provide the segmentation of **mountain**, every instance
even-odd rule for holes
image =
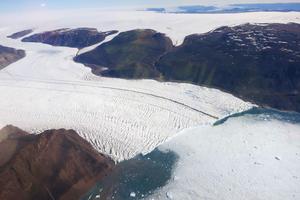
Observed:
[[[76,29],[61,29],[35,34],[28,37],[22,39],[22,42],[34,42],[43,43],[55,46],[62,46],[78,48],[82,48],[96,44],[103,41],[104,40],[106,36],[117,33],[117,31],[98,32],[98,30],[93,28],[78,28]]]
[[[135,79],[151,78],[159,80],[188,82],[220,89],[235,95],[245,100],[253,102],[259,105],[285,110],[300,111],[300,48],[298,44],[300,37],[300,25],[295,23],[287,24],[247,24],[231,27],[225,26],[204,34],[195,34],[187,36],[182,45],[174,47],[170,39],[163,34],[150,29],[140,29],[122,32],[110,41],[102,44],[90,51],[75,56],[74,61],[82,63],[91,68],[94,74],[111,77]],[[64,46],[81,47],[97,43],[94,39],[98,36],[101,40],[112,32],[100,33],[95,29],[80,28],[78,29],[64,29],[37,34],[23,39],[23,41],[32,41]]]
[[[299,44],[300,38],[300,25],[292,23],[290,24],[262,24],[260,25],[248,24],[232,27],[222,27],[205,34],[196,35],[191,35],[186,38],[183,44],[164,55],[157,63],[157,68],[162,74],[165,80],[171,80],[191,82],[200,85],[218,88],[227,91],[244,99],[249,100],[261,105],[265,105],[280,109],[300,111],[300,48]]]
[[[101,45],[92,51],[77,56],[74,60],[92,68],[95,74],[113,77],[130,78],[153,78],[168,81],[182,81],[221,89],[231,93],[243,99],[262,105],[279,109],[300,111],[300,49],[299,45],[300,37],[300,25],[295,23],[288,24],[247,24],[231,27],[222,27],[208,33],[188,35],[181,46],[173,47],[169,38],[152,30],[135,30],[121,33],[111,41]]]
[[[75,57],[74,61],[82,63],[92,68],[93,73],[111,77],[130,78],[159,78],[159,72],[155,69],[154,64],[160,57],[173,47],[171,39],[162,34],[150,29],[140,29],[120,33],[120,34],[110,41],[101,45],[93,50]]]
[[[170,7],[162,8],[164,7],[151,8],[147,8],[146,11],[160,12],[165,13],[213,13],[211,14],[220,13],[235,13],[256,12],[292,12],[290,11],[299,12],[300,10],[300,3],[249,3],[247,4],[232,4],[225,6],[215,6],[195,5],[191,5],[174,7]]]
[[[33,32],[33,30],[32,29],[28,29],[26,30],[20,31],[12,34],[6,37],[13,39],[18,39],[23,37]]]
[[[96,152],[90,144],[77,135],[76,131],[63,129],[55,130],[49,130],[37,135],[29,134],[13,126],[8,126],[0,130],[1,141],[0,139],[0,199],[10,200],[15,199],[19,199],[23,200],[32,199],[48,200],[57,199],[65,200],[78,199],[86,192],[98,181],[107,175],[111,171],[114,166],[114,162],[103,155]]]
[[[7,47],[0,45],[0,70],[4,68],[10,64],[17,61],[22,58],[25,57],[25,51],[21,50],[17,50],[13,48]]]

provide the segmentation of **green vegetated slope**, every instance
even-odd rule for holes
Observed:
[[[149,29],[145,30],[134,30],[121,33],[112,40],[101,45],[92,51],[80,55],[75,58],[75,61],[83,63],[92,66],[94,73],[101,74],[106,76],[126,78],[159,78],[160,74],[154,67],[155,62],[166,52],[172,48],[172,41],[163,34]],[[103,71],[102,67],[105,67],[109,69]]]

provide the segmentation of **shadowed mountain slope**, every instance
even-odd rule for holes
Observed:
[[[32,29],[29,29],[21,31],[11,34],[13,35],[6,36],[9,38],[14,39],[18,39],[23,37],[33,32],[33,30]]]
[[[157,67],[166,80],[184,81],[206,86],[220,88],[244,99],[249,100],[261,105],[265,105],[280,109],[300,111],[300,48],[299,44],[300,38],[300,24],[268,24],[256,25],[248,24],[232,27],[222,27],[206,34],[196,35],[191,35],[186,38],[183,44],[164,55],[157,63]]]
[[[25,51],[21,50],[17,50],[13,48],[7,47],[0,45],[0,70],[4,68],[12,63],[17,61],[22,58],[25,57]]]

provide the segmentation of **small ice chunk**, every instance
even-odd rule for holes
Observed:
[[[166,195],[168,199],[173,199],[173,195],[169,192],[167,192]]]
[[[130,197],[136,197],[136,193],[135,192],[131,192],[130,195]]]
[[[175,181],[179,180],[179,177],[178,176],[174,176],[173,180]]]

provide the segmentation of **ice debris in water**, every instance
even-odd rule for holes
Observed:
[[[131,192],[130,195],[130,197],[136,197],[136,193],[135,192]]]

